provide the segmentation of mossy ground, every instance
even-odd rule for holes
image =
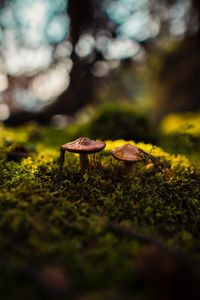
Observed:
[[[1,299],[10,300],[17,299],[75,299],[82,300],[163,299],[192,299],[200,280],[199,268],[200,230],[200,159],[192,153],[186,154],[170,154],[159,148],[149,144],[135,144],[164,162],[171,171],[159,171],[151,161],[136,163],[132,170],[126,170],[122,163],[118,163],[111,158],[110,151],[113,147],[123,144],[124,140],[108,141],[106,149],[95,157],[91,156],[91,169],[83,174],[80,170],[78,156],[67,152],[62,178],[58,174],[59,146],[68,141],[67,131],[40,127],[31,124],[21,128],[12,129],[0,127],[0,276]],[[18,157],[20,152],[22,157]]]

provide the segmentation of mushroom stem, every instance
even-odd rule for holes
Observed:
[[[82,171],[84,171],[88,169],[89,169],[90,166],[89,163],[88,155],[84,153],[80,153],[80,167]]]
[[[125,161],[123,162],[124,164],[125,172],[126,174],[130,174],[132,170],[134,163],[134,162]]]
[[[65,152],[65,148],[64,150],[61,146],[60,150],[60,154],[59,163],[60,163],[59,170],[60,174],[62,172],[63,164],[64,164]]]
[[[125,161],[124,160],[124,165],[127,169],[131,169],[133,166],[133,162]]]

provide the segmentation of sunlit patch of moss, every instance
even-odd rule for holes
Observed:
[[[186,171],[192,170],[194,167],[191,161],[186,156],[178,154],[179,155],[171,155],[171,166],[172,170],[184,169]]]
[[[160,129],[160,143],[167,151],[179,153],[184,153],[189,154],[195,156],[195,153],[198,153],[200,150],[200,113],[182,113],[180,114],[173,114],[168,116],[161,122]]]
[[[23,143],[27,142],[29,133],[26,129],[25,131],[24,128],[19,128],[14,131],[11,129],[0,127],[0,140],[1,146],[5,143],[15,143],[13,142]]]
[[[28,157],[27,159],[23,159],[21,163],[21,167],[22,166],[31,172],[33,172],[37,169],[38,163],[38,162],[36,163],[33,157]]]
[[[169,115],[162,121],[161,126],[161,130],[164,134],[179,133],[187,133],[200,136],[200,114],[194,113],[183,113],[181,114],[171,114]]]
[[[36,156],[36,160],[41,162],[46,163],[48,162],[51,163],[57,158],[58,158],[58,151],[60,150],[52,147],[45,147],[43,144],[39,143],[41,144],[37,144],[36,149],[37,154]]]

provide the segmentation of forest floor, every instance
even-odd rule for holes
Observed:
[[[173,149],[169,152],[149,144],[129,142],[157,158],[162,164],[159,168],[149,159],[134,164],[132,168],[127,169],[122,162],[118,163],[110,154],[111,149],[126,143],[124,140],[106,141],[107,147],[95,156],[90,155],[91,169],[84,172],[80,171],[78,154],[66,153],[62,176],[58,171],[59,167],[58,159],[60,146],[70,140],[67,131],[41,127],[31,124],[24,127],[12,129],[1,126],[0,131],[0,294],[2,300],[35,299],[115,300],[200,299],[200,254],[200,159],[197,148],[184,153]]]

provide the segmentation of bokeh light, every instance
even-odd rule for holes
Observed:
[[[1,105],[0,103],[0,121],[4,121],[8,119],[10,115],[10,110],[7,104],[2,103]]]
[[[14,0],[8,2],[7,6],[1,10],[0,24],[2,24],[5,29],[11,29],[13,32],[13,38],[27,47],[37,47],[51,43],[57,43],[63,41],[66,37],[68,33],[69,29],[69,20],[66,13],[67,0],[58,0],[54,1],[48,0]],[[6,42],[6,36],[3,37],[4,42]]]
[[[111,74],[111,70],[122,66],[121,61],[129,59],[138,63],[144,63],[147,57],[147,53],[144,42],[158,39],[162,37],[163,21],[169,23],[168,34],[173,37],[178,38],[182,37],[186,31],[188,16],[191,6],[188,0],[176,0],[173,5],[166,6],[161,3],[155,6],[158,11],[151,9],[153,1],[149,0],[92,0],[90,5],[94,5],[95,15],[93,22],[88,28],[83,28],[78,38],[76,45],[72,46],[70,20],[67,10],[68,6],[68,0],[7,0],[1,8],[0,13],[0,49],[1,53],[0,62],[0,90],[2,94],[9,89],[13,90],[12,97],[7,95],[5,104],[9,105],[16,101],[16,106],[31,110],[35,110],[54,101],[62,93],[67,89],[70,83],[70,73],[73,65],[72,59],[76,56],[83,63],[89,63],[93,65],[89,68],[94,77],[105,77]],[[28,78],[25,86],[20,86],[20,77]],[[15,86],[10,85],[9,76],[14,77]],[[13,92],[18,88],[18,93]]]
[[[5,91],[8,87],[8,79],[6,75],[7,74],[0,73],[0,92],[1,92]]]
[[[110,40],[107,46],[107,48],[105,48],[104,53],[105,58],[109,60],[116,60],[129,58],[135,55],[138,51],[140,47],[138,43],[134,42],[129,39],[121,38],[116,39]]]

